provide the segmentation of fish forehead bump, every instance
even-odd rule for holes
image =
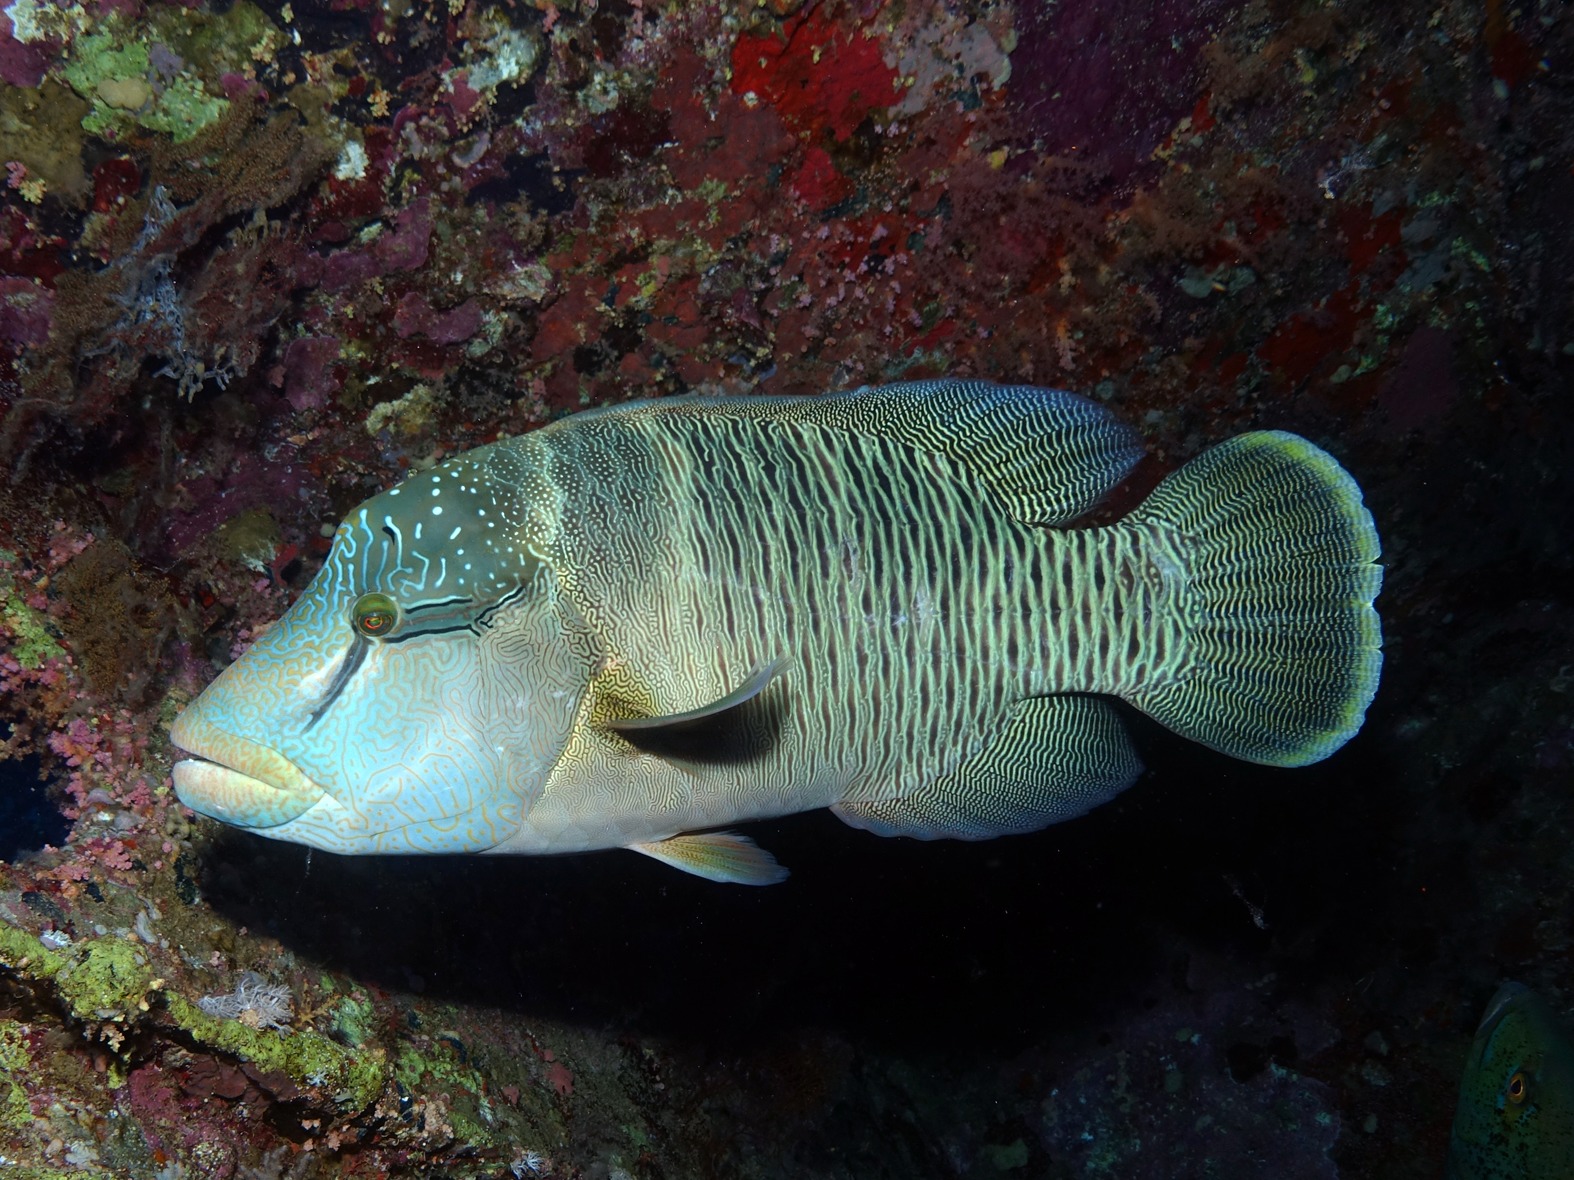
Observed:
[[[1485,1063],[1505,1053],[1521,1054],[1525,1046],[1556,1027],[1556,1021],[1540,997],[1524,985],[1510,983],[1502,986],[1491,1000],[1474,1037]]]
[[[351,513],[339,527],[336,548],[344,559],[343,578],[351,594],[379,588],[410,597],[434,591],[488,599],[511,589],[539,563],[551,517],[551,489],[534,454],[536,448],[529,436],[492,443],[449,459],[369,499]]]
[[[1478,1026],[1478,1035],[1485,1033],[1498,1024],[1504,1015],[1512,1006],[1523,1005],[1523,997],[1534,994],[1525,985],[1514,982],[1507,982],[1500,986],[1489,1002]]]

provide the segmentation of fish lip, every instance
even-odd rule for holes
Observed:
[[[171,769],[176,794],[183,804],[204,815],[242,828],[271,828],[293,820],[325,797],[328,793],[280,753],[270,747],[226,731],[207,720],[198,701],[177,718],[170,732],[172,746],[187,756],[176,761]]]
[[[199,813],[240,828],[255,830],[274,828],[295,820],[327,795],[312,783],[305,789],[284,789],[222,763],[204,758],[189,758],[176,761],[171,772],[176,795],[184,805]]]

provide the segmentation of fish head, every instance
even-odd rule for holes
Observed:
[[[1492,998],[1473,1041],[1461,1084],[1446,1171],[1447,1180],[1484,1180],[1496,1176],[1567,1177],[1574,1166],[1574,1050],[1554,1014],[1540,997],[1519,983],[1505,983]]]
[[[259,834],[341,853],[478,852],[505,842],[518,831],[567,741],[594,667],[546,554],[545,532],[552,510],[550,491],[519,460],[517,439],[471,451],[363,503],[341,523],[323,568],[290,610],[202,692],[175,720],[170,739],[185,753],[172,774],[179,799],[197,812]]]

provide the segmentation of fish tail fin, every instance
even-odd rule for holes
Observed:
[[[1264,431],[1245,434],[1212,448],[1170,475],[1123,523],[1155,529],[1185,558],[1185,588],[1180,595],[1181,633],[1176,672],[1120,694],[1170,729],[1232,756],[1268,765],[1301,766],[1328,757],[1358,731],[1378,685],[1382,657],[1380,620],[1373,605],[1382,581],[1377,531],[1354,480],[1328,453],[1294,434]]]

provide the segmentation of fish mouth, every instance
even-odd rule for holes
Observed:
[[[201,814],[235,826],[251,829],[273,828],[297,818],[325,797],[327,793],[276,750],[220,729],[203,717],[199,701],[182,712],[170,730],[171,743],[188,756],[174,763],[172,774],[176,794],[182,803]]]

